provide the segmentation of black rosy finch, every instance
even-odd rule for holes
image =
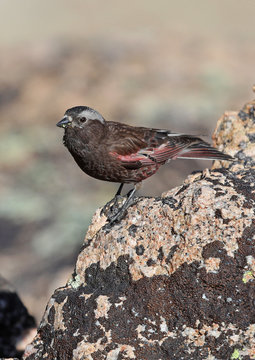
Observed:
[[[136,185],[128,194],[126,201],[120,210],[107,220],[111,223],[120,220],[128,206],[132,203],[132,199],[138,187],[142,180],[146,179],[156,173],[160,167],[171,160],[179,158],[186,159],[233,160],[231,156],[225,154],[214,148],[209,144],[198,137],[191,135],[179,134],[166,130],[142,127],[136,127],[112,121],[106,121],[100,113],[86,106],[77,106],[67,110],[62,120],[57,123],[57,127],[64,127],[64,133],[63,142],[81,169],[87,174],[98,179],[113,182],[121,183],[115,197],[121,194],[122,187],[126,183],[131,183]]]

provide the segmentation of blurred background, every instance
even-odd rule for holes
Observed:
[[[83,174],[62,144],[63,131],[55,126],[67,108],[77,105],[87,105],[96,109],[107,119],[143,126],[159,127],[192,134],[209,135],[209,141],[217,120],[225,110],[239,110],[245,102],[254,96],[251,89],[255,81],[255,31],[254,22],[255,0],[194,0],[141,0],[136,2],[67,0],[0,0],[0,235],[0,254],[1,274],[14,285],[31,314],[40,319],[50,296],[56,287],[63,286],[74,267],[75,261],[94,211],[112,198],[119,185],[94,180]],[[140,193],[145,196],[159,195],[164,191],[181,184],[189,172],[210,166],[210,162],[179,160],[166,166],[156,175],[146,181]]]

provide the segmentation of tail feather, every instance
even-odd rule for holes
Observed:
[[[179,153],[178,158],[196,159],[215,160],[223,160],[232,161],[234,160],[232,156],[225,154],[222,152],[210,146],[209,144],[205,143],[201,143],[199,144],[194,144],[187,148],[180,154]]]

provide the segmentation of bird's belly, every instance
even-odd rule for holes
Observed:
[[[76,162],[82,171],[83,171],[88,175],[97,179],[107,181],[113,182],[128,183],[134,183],[139,182],[151,176],[158,170],[159,166],[157,163],[149,165],[136,169],[127,169],[118,161],[113,160],[103,155],[99,156],[93,155],[93,157],[89,156],[85,157],[87,158],[81,157],[76,155],[78,154],[72,154]]]
[[[159,168],[160,165],[155,163],[155,164],[144,166],[138,169],[128,171],[128,179],[131,179],[128,181],[124,181],[124,180],[121,182],[139,182],[146,179],[156,173]]]

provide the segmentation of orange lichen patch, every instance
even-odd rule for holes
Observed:
[[[247,343],[248,344],[247,355],[248,355],[252,358],[251,359],[255,358],[255,324],[251,324],[248,328],[244,333],[244,336],[247,340],[248,338]]]
[[[95,343],[84,342],[85,338],[84,340],[79,343],[81,344],[78,344],[76,349],[74,349],[73,354],[73,359],[76,360],[80,359],[83,357],[81,356],[86,356],[85,360],[93,360],[93,357],[89,354],[92,354],[99,349],[100,349],[100,346],[98,343],[93,344]],[[102,350],[103,348],[103,346],[101,346]]]
[[[250,255],[249,254],[246,258],[249,269],[255,274],[255,258],[252,256]]]
[[[217,258],[211,257],[209,258],[204,261],[205,263],[205,268],[207,272],[212,272],[214,273],[218,271],[219,270],[220,262],[221,262],[220,258]]]
[[[97,307],[94,312],[95,312],[95,318],[97,319],[103,317],[108,318],[108,312],[109,310],[112,305],[109,301],[109,297],[108,296],[100,295],[97,299]]]

